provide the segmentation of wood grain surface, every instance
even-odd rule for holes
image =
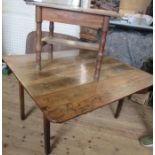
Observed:
[[[90,14],[82,12],[76,12],[72,11],[62,10],[51,8],[46,8],[46,7],[44,8],[43,6],[42,11],[42,16],[43,20],[45,20],[57,22],[69,24],[72,24],[84,26],[98,28],[102,27],[103,17],[104,16],[94,14]]]
[[[66,39],[55,37],[45,37],[41,40],[44,42],[48,44],[61,45],[68,46],[73,48],[82,49],[86,49],[91,50],[98,51],[99,47],[99,44],[97,43],[92,43],[84,42],[77,40],[72,40]]]
[[[74,57],[66,57],[59,59],[55,59],[55,57],[51,63],[47,58],[47,53],[43,53],[42,71],[38,72],[35,68],[35,60],[34,62],[35,55],[31,54],[22,56],[8,56],[4,58],[5,62],[7,63],[14,73],[18,79],[36,102],[37,104],[49,120],[53,122],[58,122],[60,123],[68,120],[85,113],[89,112],[123,98],[136,92],[152,85],[152,75],[131,67],[109,57],[105,57],[102,66],[101,73],[99,81],[94,81],[93,76],[96,56],[87,52],[87,53]]]
[[[34,53],[37,51],[35,50],[36,44],[36,31],[33,31],[29,33],[26,40],[26,48],[25,53],[27,54]],[[54,37],[55,37],[68,40],[77,41],[78,41],[78,38],[68,35],[58,34],[60,33],[54,33]],[[53,50],[56,52],[57,51],[67,51],[73,49],[72,47],[63,46],[60,44],[58,45],[57,43],[57,46],[53,46]],[[42,52],[49,52],[51,49],[51,45],[46,44],[46,45],[42,47]],[[45,38],[49,36],[49,32],[45,31],[42,31],[42,37]]]

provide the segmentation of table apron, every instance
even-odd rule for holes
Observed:
[[[42,20],[46,20],[50,21],[63,23],[77,25],[90,27],[95,28],[101,28],[103,24],[103,20],[105,16],[99,15],[90,14],[82,12],[78,12],[63,10],[51,8],[44,7],[40,7],[42,8]]]

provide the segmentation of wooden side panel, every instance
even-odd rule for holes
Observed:
[[[103,21],[103,16],[89,14],[85,13],[76,12],[72,11],[74,12],[63,10],[61,10],[49,8],[44,8],[43,6],[42,11],[42,16],[43,20],[46,20],[56,22],[64,23],[69,24],[73,24],[78,25],[91,27],[98,28],[102,27]]]

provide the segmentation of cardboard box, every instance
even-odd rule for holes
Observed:
[[[126,14],[131,14],[140,13],[144,13],[144,15],[146,11],[148,6],[150,5],[151,0],[120,0],[119,12],[121,16],[124,16]]]

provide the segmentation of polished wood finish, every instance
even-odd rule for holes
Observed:
[[[71,24],[83,26],[86,26],[96,28],[101,28],[102,26],[102,22],[103,16],[91,14],[80,12],[74,12],[65,10],[61,10],[52,8],[47,8],[43,7],[42,10],[42,18],[45,20],[57,22]]]
[[[25,118],[25,111],[24,98],[24,88],[20,82],[19,83],[19,95],[20,109],[20,116],[21,120],[24,120]]]
[[[122,100],[119,100],[116,111],[115,116],[115,118],[118,118],[120,114],[122,107],[124,103],[124,99],[120,99]]]
[[[15,74],[24,87],[29,93],[36,102],[49,121],[54,122],[60,123],[68,120],[106,105],[130,95],[152,85],[152,75],[131,67],[109,57],[105,57],[102,64],[101,73],[99,81],[94,81],[93,76],[96,55],[92,54],[86,53],[76,57],[72,57],[57,59],[53,59],[52,64],[46,59],[47,55],[45,52],[43,55],[43,61],[42,65],[44,69],[40,72],[37,72],[34,68],[35,65],[34,58],[35,55],[15,56],[9,56],[4,58],[5,61],[9,66]]]
[[[36,60],[37,66],[36,66],[39,71],[41,70],[41,55],[42,45],[41,41],[42,35],[42,8],[37,6],[36,7]]]
[[[57,45],[68,46],[73,48],[82,49],[88,49],[94,51],[98,51],[99,47],[99,44],[97,43],[92,43],[84,42],[76,40],[62,39],[63,38],[53,37],[44,37],[42,40],[42,42],[44,42],[48,44],[53,44]]]
[[[45,115],[43,115],[44,130],[44,140],[45,148],[44,146],[45,150],[45,154],[48,155],[50,152],[51,151],[50,146],[50,123],[48,119],[47,119]]]
[[[102,27],[101,31],[102,29],[102,34],[101,38],[100,43],[98,54],[96,62],[95,72],[94,77],[95,75],[94,79],[99,80],[100,74],[101,66],[103,59],[104,50],[106,41],[106,38],[108,30],[109,21],[109,17],[104,17],[102,23],[103,21],[102,26]]]

